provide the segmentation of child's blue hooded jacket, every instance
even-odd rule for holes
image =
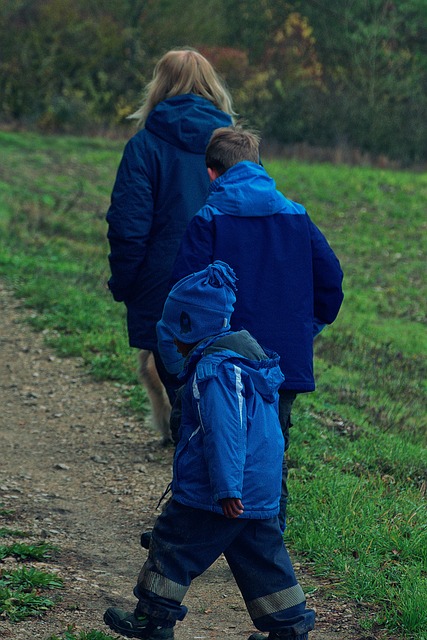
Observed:
[[[169,290],[168,285],[177,251],[183,234],[190,219],[204,203],[208,194],[209,180],[205,164],[205,150],[214,129],[231,125],[233,119],[206,99],[192,94],[183,94],[160,102],[150,113],[143,129],[131,138],[127,144],[119,167],[111,198],[111,205],[107,214],[108,236],[111,251],[109,257],[111,272],[109,287],[116,301],[125,301],[128,313],[127,319],[130,346],[143,349],[155,349],[157,345],[155,325],[161,316],[164,303]]]
[[[184,235],[174,268],[171,285],[190,273],[199,271],[217,259],[228,263],[236,273],[238,293],[230,328],[237,331],[243,328],[250,332],[260,344],[273,350],[280,355],[280,365],[285,377],[282,388],[303,392],[314,390],[313,359],[313,337],[318,325],[330,324],[335,320],[343,300],[342,283],[343,276],[339,262],[324,236],[312,221],[303,206],[288,199],[277,190],[275,183],[262,166],[251,162],[239,162],[211,183],[209,195],[205,205],[191,220]],[[160,348],[168,349],[159,343]]]
[[[244,506],[243,518],[266,519],[278,515],[284,442],[278,418],[278,389],[283,380],[276,354],[264,351],[246,331],[224,333],[199,343],[187,358],[184,371],[179,375],[186,383],[182,399],[182,414],[178,445],[175,453],[172,491],[174,500],[194,508],[222,513],[220,499],[229,497],[240,498]]]

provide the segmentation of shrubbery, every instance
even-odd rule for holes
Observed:
[[[399,3],[382,0],[331,1],[327,3],[308,3],[300,1],[237,0],[233,2],[187,0],[184,5],[176,0],[137,1],[123,0],[19,0],[0,9],[0,33],[2,44],[0,67],[0,120],[34,127],[47,131],[86,133],[119,126],[140,103],[143,87],[150,78],[155,61],[168,49],[177,46],[194,46],[203,52],[224,76],[235,99],[236,111],[251,125],[260,129],[264,138],[284,144],[304,143],[324,147],[350,147],[375,155],[382,154],[405,163],[426,161],[427,153],[427,99],[425,81],[427,55],[424,45],[427,8],[424,0],[409,0]]]

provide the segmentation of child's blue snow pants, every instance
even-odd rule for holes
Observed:
[[[246,606],[255,626],[262,631],[280,631],[282,638],[294,639],[314,629],[315,611],[306,608],[305,596],[297,580],[281,534],[277,518],[262,520],[238,518],[228,519],[218,514],[185,506],[172,499],[158,518],[153,529],[148,558],[141,571],[134,592],[138,599],[137,612],[147,615],[161,627],[173,626],[177,620],[182,620],[188,610],[181,603],[193,579],[201,574],[223,553],[245,601]]]

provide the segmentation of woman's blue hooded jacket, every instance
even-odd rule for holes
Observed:
[[[284,442],[278,418],[278,389],[283,379],[276,354],[263,351],[256,341],[245,331],[222,334],[199,343],[187,358],[185,368],[180,377],[186,382],[182,398],[182,414],[178,445],[175,453],[172,491],[174,500],[194,508],[222,513],[220,500],[224,498],[240,498],[244,506],[243,518],[266,519],[278,515]]]
[[[173,271],[172,284],[188,274],[199,271],[216,260],[227,262],[237,275],[237,298],[231,320],[231,328],[236,331],[243,328],[249,331],[263,347],[267,347],[279,354],[281,368],[285,376],[282,388],[302,392],[314,391],[313,356],[313,338],[320,326],[331,323],[335,320],[343,299],[342,284],[343,274],[338,260],[325,237],[311,220],[303,206],[288,199],[276,189],[275,183],[262,166],[251,162],[239,162],[211,183],[209,195],[205,205],[190,222],[181,244]],[[168,347],[159,344],[166,365]]]
[[[214,129],[232,124],[231,117],[200,96],[185,94],[162,101],[150,113],[143,128],[127,142],[118,171],[111,198],[111,205],[107,214],[111,275],[109,287],[116,301],[125,301],[128,313],[128,330],[130,346],[152,350],[157,344],[155,326],[161,316],[173,265],[182,236],[190,219],[206,201],[209,183],[205,162],[205,150]]]

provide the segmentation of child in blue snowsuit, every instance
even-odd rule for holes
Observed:
[[[269,640],[288,639],[307,640],[309,631],[314,627],[315,611],[306,608],[305,596],[295,576],[281,533],[278,520],[283,450],[284,444],[278,417],[278,391],[283,379],[276,354],[263,349],[247,331],[230,331],[230,319],[235,301],[235,274],[227,264],[217,261],[203,270],[185,277],[173,287],[166,301],[160,323],[162,330],[170,332],[180,353],[187,359],[180,376],[184,385],[180,435],[174,459],[172,498],[156,522],[152,533],[148,557],[140,573],[134,593],[138,600],[135,611],[131,614],[111,606],[104,614],[105,623],[116,632],[129,637],[156,640],[172,640],[175,622],[184,618],[187,610],[182,601],[193,579],[201,574],[223,553],[237,582],[254,625],[261,631],[267,632]],[[253,633],[252,640],[261,640],[268,637]]]

